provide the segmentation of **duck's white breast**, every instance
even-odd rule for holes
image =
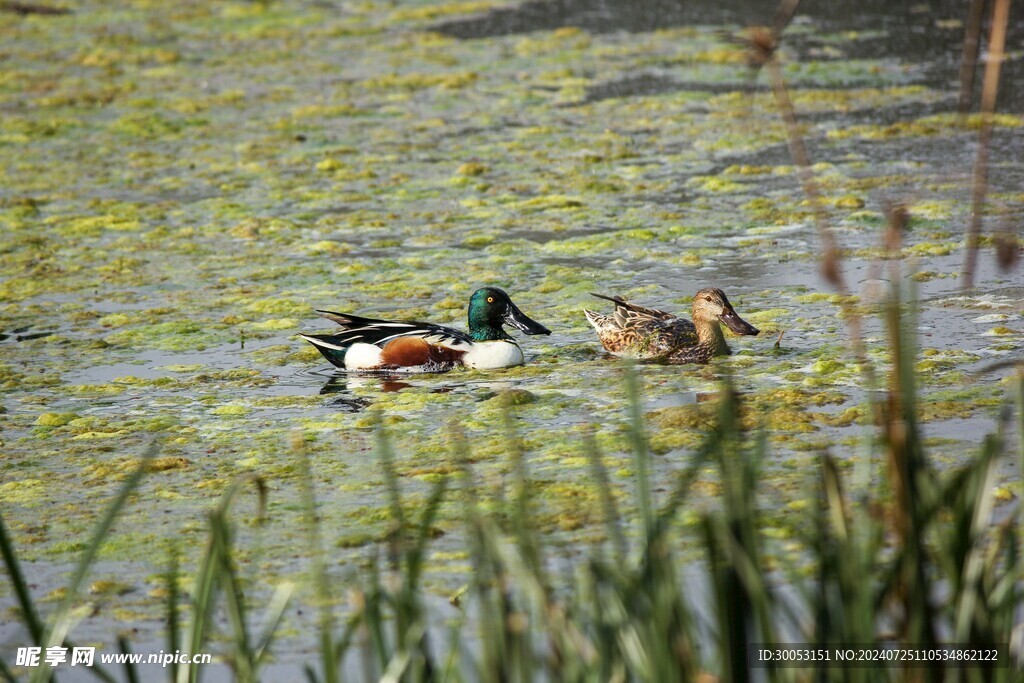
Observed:
[[[494,369],[522,365],[524,361],[523,353],[518,345],[508,341],[501,340],[497,341],[475,342],[462,358],[462,362],[468,367],[478,369]]]
[[[354,343],[349,348],[345,356],[345,368],[351,370],[374,369],[380,366],[382,353],[381,348],[375,345],[364,343]]]

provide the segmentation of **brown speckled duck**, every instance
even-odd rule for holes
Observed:
[[[595,329],[604,348],[611,354],[641,360],[656,360],[672,364],[707,363],[715,356],[729,355],[731,351],[724,337],[720,323],[725,323],[733,333],[744,335],[757,335],[760,331],[738,316],[724,292],[717,288],[704,288],[693,299],[692,322],[662,311],[629,303],[619,297],[596,294],[591,295],[616,303],[613,315],[604,315],[583,309],[587,319]]]

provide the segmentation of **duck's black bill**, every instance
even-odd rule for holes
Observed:
[[[508,325],[516,328],[529,335],[550,335],[551,331],[544,326],[530,318],[520,311],[511,301],[503,318],[503,322]]]
[[[760,331],[758,329],[742,319],[732,310],[728,310],[718,318],[733,332],[739,335],[758,335]]]

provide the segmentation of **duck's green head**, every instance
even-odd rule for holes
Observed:
[[[509,325],[531,335],[538,334],[551,334],[550,330],[522,313],[503,290],[493,287],[486,287],[477,290],[471,297],[468,310],[469,326],[470,335],[477,341],[484,341],[510,339],[503,329],[502,325]]]

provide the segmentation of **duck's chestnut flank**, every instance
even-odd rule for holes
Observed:
[[[509,325],[529,334],[550,334],[550,330],[524,314],[500,288],[484,287],[473,293],[468,306],[469,333],[436,324],[410,321],[390,321],[322,310],[316,313],[342,326],[343,333],[299,335],[317,348],[326,359],[336,366],[350,370],[380,371],[439,372],[462,366],[479,369],[494,369],[520,365],[525,361],[522,351],[512,337],[505,332],[503,325]]]

